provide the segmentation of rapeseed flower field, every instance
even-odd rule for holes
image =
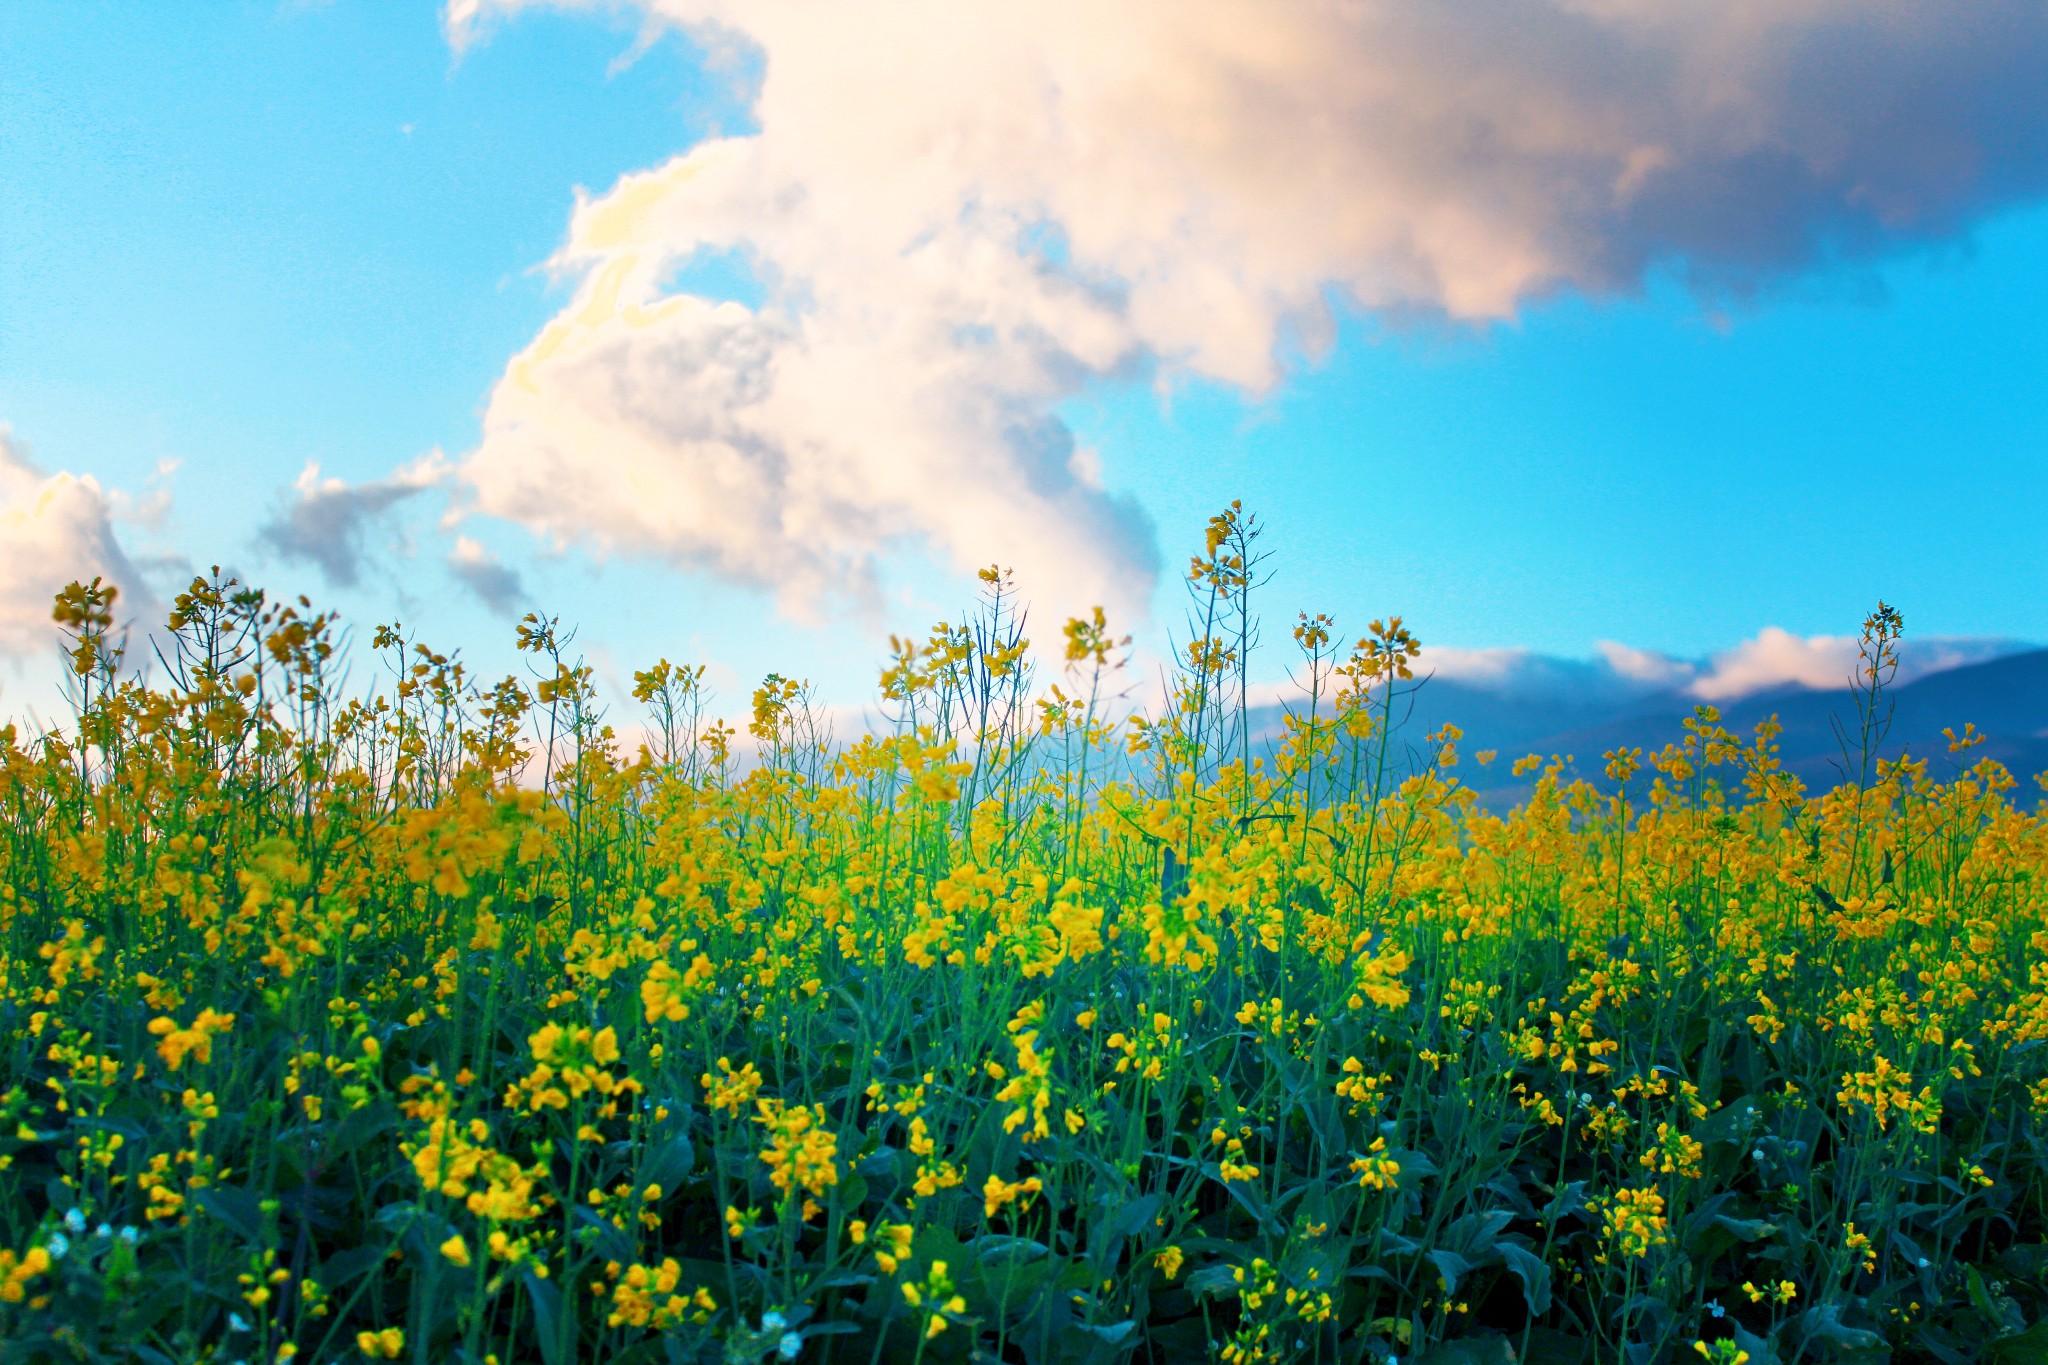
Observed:
[[[213,574],[177,597],[151,683],[122,665],[108,589],[74,584],[56,604],[69,644],[76,724],[35,736],[0,729],[0,1360],[176,1362],[1122,1362],[1708,1362],[2048,1360],[2048,837],[2035,794],[1957,735],[1947,753],[1882,758],[1878,745],[1902,621],[1887,607],[1868,619],[1840,786],[1808,792],[1777,764],[1771,726],[1738,736],[1705,706],[1661,752],[1611,752],[1585,776],[1564,757],[1463,754],[1457,731],[1403,731],[1418,643],[1397,619],[1346,645],[1324,617],[1297,620],[1301,696],[1276,737],[1254,732],[1247,661],[1256,636],[1257,523],[1233,506],[1189,565],[1193,628],[1163,703],[1132,719],[1118,705],[1124,647],[1100,613],[1066,624],[1058,665],[1036,671],[1013,584],[994,569],[971,617],[895,647],[881,679],[885,732],[838,745],[804,685],[769,677],[741,733],[710,718],[701,670],[661,663],[635,676],[648,739],[626,753],[559,624],[529,616],[519,633],[532,675],[488,685],[395,626],[374,633],[385,685],[349,689],[337,622]],[[1512,812],[1485,809],[1458,774],[1513,761],[1531,794]]]

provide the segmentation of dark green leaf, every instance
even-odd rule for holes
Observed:
[[[1435,1265],[1442,1280],[1441,1293],[1447,1298],[1454,1294],[1461,1277],[1470,1272],[1473,1267],[1464,1257],[1454,1252],[1440,1249],[1432,1249],[1427,1254],[1430,1261]]]
[[[563,1305],[560,1291],[552,1281],[538,1278],[530,1268],[521,1273],[535,1317],[535,1335],[545,1365],[560,1365],[562,1353],[562,1336],[561,1329]]]
[[[253,1192],[240,1186],[218,1185],[197,1192],[197,1202],[207,1214],[221,1221],[252,1245],[260,1248],[266,1241],[259,1197]]]
[[[1220,1264],[1205,1267],[1190,1274],[1186,1281],[1187,1288],[1197,1298],[1206,1297],[1224,1299],[1237,1297],[1240,1288],[1235,1277],[1236,1267]]]
[[[1989,1358],[1999,1365],[2048,1365],[2048,1319],[2033,1324],[2020,1332],[1998,1338],[1991,1343],[1988,1349]]]
[[[1535,1254],[1517,1243],[1505,1241],[1498,1244],[1498,1250],[1507,1267],[1520,1281],[1525,1302],[1531,1315],[1539,1316],[1549,1311],[1551,1300],[1551,1268]]]
[[[687,1134],[678,1134],[656,1148],[641,1172],[641,1185],[651,1184],[660,1186],[664,1194],[671,1194],[686,1181],[694,1165],[694,1148]]]

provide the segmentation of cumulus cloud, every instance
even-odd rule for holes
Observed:
[[[510,615],[526,597],[525,589],[516,571],[503,564],[496,555],[471,537],[459,536],[447,559],[449,572],[494,612]]]
[[[1684,5],[1660,0],[1053,0],[994,7],[889,0],[643,0],[647,24],[685,29],[703,47],[760,57],[755,134],[710,141],[581,202],[554,267],[580,282],[573,301],[510,366],[491,397],[482,442],[460,466],[480,509],[599,552],[654,555],[780,589],[790,602],[869,579],[890,545],[918,541],[953,563],[1015,562],[1047,603],[1141,600],[1156,557],[1143,513],[1102,491],[1058,413],[1060,403],[1104,375],[1197,375],[1260,391],[1278,378],[1277,354],[1330,333],[1332,304],[1483,321],[1552,291],[1625,292],[1667,263],[1714,291],[1744,291],[1806,267],[1944,238],[2048,186],[2048,10],[2035,0],[1786,0],[1773,4]],[[699,254],[751,262],[763,295],[757,308],[686,295],[668,283]],[[450,0],[446,27],[458,49],[508,13],[537,4],[615,9],[615,0]]]
[[[54,595],[67,583],[99,576],[115,584],[123,594],[120,606],[124,616],[149,615],[154,603],[146,584],[116,537],[111,495],[90,475],[44,474],[34,464],[6,426],[0,424],[0,656],[31,657],[41,654],[57,637],[50,617]]]
[[[773,589],[798,613],[846,592],[873,594],[878,559],[895,543],[923,542],[960,567],[998,561],[1018,569],[1035,600],[1072,609],[1095,603],[1131,610],[1141,602],[1154,569],[1149,523],[1134,505],[1103,493],[1067,427],[1051,411],[1090,368],[1110,369],[1129,352],[1098,304],[1073,286],[1043,289],[1007,277],[1034,272],[1021,258],[936,242],[923,251],[848,248],[867,263],[868,277],[760,308],[663,293],[660,279],[699,243],[775,231],[773,196],[757,200],[758,146],[723,141],[582,205],[560,264],[589,269],[576,302],[515,360],[491,396],[482,443],[461,466],[478,510],[525,524],[558,543],[655,556]],[[845,277],[829,247],[794,228],[774,256],[827,280]],[[710,237],[687,225],[709,208],[725,220]]]
[[[371,530],[398,505],[442,481],[446,470],[438,454],[429,454],[386,479],[355,484],[331,477],[323,478],[318,464],[310,461],[294,484],[292,500],[257,530],[259,541],[284,559],[314,565],[332,586],[351,589],[360,583]]]

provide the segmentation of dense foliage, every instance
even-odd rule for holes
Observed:
[[[553,621],[521,626],[534,676],[486,688],[394,627],[375,634],[389,689],[345,697],[333,621],[212,577],[178,597],[152,686],[121,668],[105,589],[77,585],[60,598],[79,716],[67,730],[0,743],[0,1360],[818,1361],[1605,1361],[2048,1359],[2043,1123],[2048,1110],[2048,826],[1966,733],[1934,760],[1878,758],[1899,619],[1872,615],[1838,789],[1810,795],[1775,766],[1770,731],[1732,736],[1705,707],[1663,753],[1616,752],[1586,781],[1562,758],[1524,760],[1532,794],[1510,814],[1489,813],[1458,780],[1457,734],[1402,733],[1415,642],[1396,620],[1342,650],[1322,617],[1299,621],[1301,699],[1268,743],[1247,704],[1256,526],[1232,508],[1192,564],[1192,643],[1154,716],[1115,724],[1120,647],[1099,616],[1068,624],[1060,684],[1037,692],[1007,577],[991,571],[975,618],[897,647],[882,685],[893,732],[836,747],[804,687],[770,677],[743,736],[706,718],[700,671],[660,665],[637,676],[647,742],[629,762]]]

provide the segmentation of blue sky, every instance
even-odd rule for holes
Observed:
[[[1808,635],[1850,630],[1879,596],[1901,605],[1917,631],[1957,635],[2048,636],[2048,561],[2042,531],[2048,498],[2048,338],[2039,316],[2048,295],[2048,212],[2028,209],[1979,227],[1967,245],[1812,281],[1719,322],[1668,280],[1633,301],[1554,300],[1489,330],[1397,332],[1355,319],[1331,354],[1260,404],[1211,388],[1177,398],[1165,420],[1152,393],[1128,389],[1078,407],[1078,414],[1166,525],[1193,526],[1218,501],[1240,495],[1292,538],[1278,563],[1278,593],[1358,614],[1404,610],[1433,637],[1468,647],[1509,645],[1574,656],[1604,638],[1682,656],[1706,655],[1772,624]]]
[[[584,301],[605,244],[571,226],[579,187],[597,195],[712,138],[799,126],[805,107],[775,93],[775,74],[825,59],[768,28],[732,52],[625,8],[517,10],[457,34],[426,6],[370,3],[105,6],[18,0],[0,12],[0,184],[0,418],[38,472],[94,477],[130,565],[161,595],[210,562],[338,606],[363,626],[397,615],[491,667],[508,662],[509,610],[464,589],[446,562],[458,535],[517,575],[521,598],[571,620],[613,676],[658,654],[710,660],[733,701],[768,668],[815,677],[841,701],[865,696],[887,631],[919,628],[970,594],[973,531],[950,526],[949,500],[815,498],[866,530],[783,578],[794,540],[753,544],[598,505],[559,514],[546,480],[611,469],[603,423],[580,408],[574,445],[533,409],[487,418],[511,360]],[[1162,562],[1143,635],[1156,645],[1177,616],[1175,566],[1219,504],[1240,497],[1271,526],[1276,576],[1266,601],[1276,628],[1307,608],[1351,624],[1399,611],[1433,644],[1587,656],[1601,640],[1700,659],[1779,626],[1800,636],[1845,633],[1883,595],[1919,634],[2047,639],[2047,384],[2048,217],[2023,158],[1999,194],[1936,204],[1928,228],[1871,246],[1782,253],[1728,289],[1691,287],[1715,255],[1668,233],[1637,267],[1622,247],[1556,248],[1549,272],[1505,286],[1377,287],[1392,257],[1291,255],[1251,297],[1244,346],[1142,320],[1096,364],[1081,316],[1020,389],[965,368],[959,386],[1079,442],[1099,467],[1048,503],[1088,519],[1075,543],[1118,541],[1109,569]],[[735,200],[677,202],[727,226],[633,257],[650,300],[695,293],[797,318],[833,313],[830,274],[807,266],[835,248],[749,227]],[[361,569],[352,587],[263,539],[309,461],[349,489],[374,487],[436,450],[458,473],[358,524]],[[931,487],[1033,458],[1002,442],[976,456],[970,418],[900,427],[882,383],[842,440],[960,445],[962,466],[929,465]],[[1122,225],[1086,280],[1105,297],[1181,267]],[[1337,300],[1318,346],[1314,306],[1259,303],[1300,285]],[[853,449],[818,477],[842,484],[884,457]],[[1051,515],[991,535],[1030,556]],[[823,590],[851,564],[873,577],[864,597]],[[822,171],[794,182],[820,202],[845,190]],[[781,165],[825,154],[792,132]],[[133,509],[154,489],[169,495],[158,524]],[[928,349],[890,355],[950,375]],[[1108,230],[1072,217],[1081,251]],[[1001,349],[1001,321],[962,346]],[[1042,556],[1054,568],[1077,557],[1061,540]],[[19,631],[0,650],[39,653]],[[690,517],[720,522],[715,498]]]

